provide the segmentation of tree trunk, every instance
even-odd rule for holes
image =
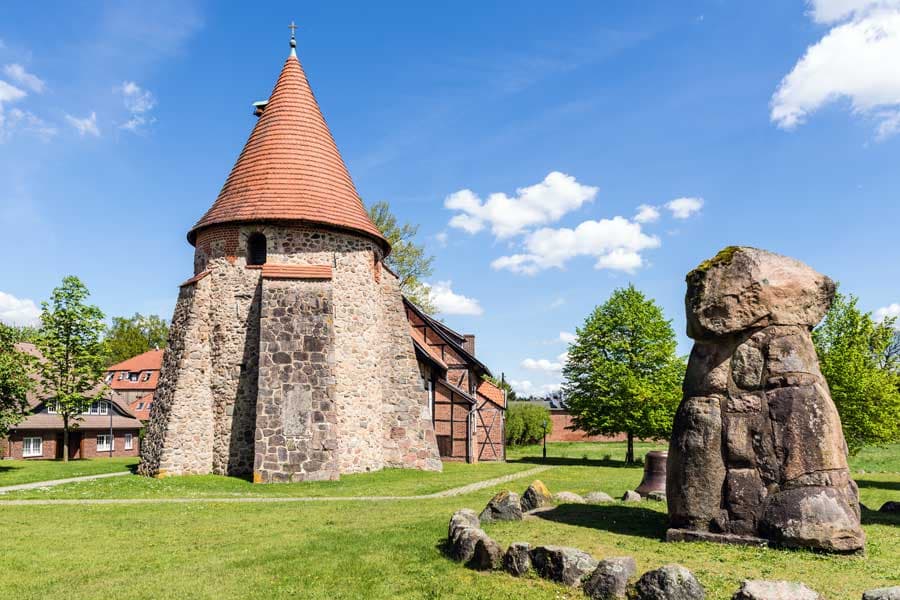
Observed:
[[[627,431],[627,441],[626,464],[629,465],[633,465],[635,461],[634,460],[633,433]]]
[[[63,459],[66,464],[69,459],[69,452],[68,448],[69,442],[69,424],[68,415],[64,413],[63,418],[64,424],[63,441]]]

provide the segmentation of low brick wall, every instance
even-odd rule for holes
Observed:
[[[547,439],[552,442],[590,442],[613,441],[625,441],[627,438],[625,434],[621,434],[614,436],[591,436],[580,430],[573,430],[569,428],[573,426],[573,419],[569,411],[561,409],[551,409],[552,432]]]

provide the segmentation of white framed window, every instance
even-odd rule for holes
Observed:
[[[152,376],[152,371],[146,371],[148,372],[144,372],[144,373],[141,380],[142,382],[146,382],[149,381]]]
[[[25,437],[23,440],[23,457],[38,457],[42,456],[42,437]]]
[[[136,407],[136,410],[141,410],[144,408],[144,404],[143,402],[139,402]]]
[[[127,450],[132,450],[133,448],[133,434],[127,432],[124,436],[124,449]]]
[[[112,437],[107,433],[103,434],[97,434],[97,452],[109,452],[112,448]]]
[[[93,401],[82,414],[93,415],[107,415],[109,410],[109,406],[108,402],[102,401]]]
[[[128,378],[130,382],[137,382],[139,378],[139,373],[137,372],[133,372],[135,373],[129,373],[129,377]]]
[[[110,383],[113,379],[114,378],[114,374],[115,373],[111,372],[107,374],[106,379],[106,383]]]
[[[128,372],[124,371],[123,371],[119,373],[118,381],[119,380],[123,380],[128,376]]]
[[[47,410],[48,414],[57,414],[58,410],[58,403],[56,402],[51,402],[47,403]]]

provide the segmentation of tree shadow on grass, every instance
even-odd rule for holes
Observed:
[[[507,463],[517,463],[543,465],[558,466],[581,466],[596,467],[633,468],[637,469],[643,466],[642,461],[633,465],[627,465],[623,460],[607,459],[598,459],[567,457],[548,457],[545,459],[539,456],[528,456],[512,459],[507,459]]]
[[[22,467],[17,467],[0,465],[0,474],[19,469]]]
[[[668,520],[665,514],[633,504],[611,504],[590,505],[586,504],[562,504],[553,509],[534,513],[535,517],[555,522],[596,529],[629,536],[642,537],[659,540],[664,539]]]
[[[864,525],[881,525],[900,526],[900,514],[896,513],[881,512],[876,510],[861,508],[861,523]]]
[[[888,490],[900,490],[900,481],[880,481],[876,480],[853,478],[859,488],[874,488]]]

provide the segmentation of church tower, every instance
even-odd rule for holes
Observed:
[[[296,53],[296,42],[292,33],[291,50],[268,101],[255,104],[258,121],[214,204],[186,235],[195,249],[193,276],[181,285],[147,433],[142,448],[141,474],[153,476],[208,473],[252,476],[255,482],[319,480],[389,467],[441,470],[426,392],[422,385],[397,278],[382,264],[391,247],[367,214],[321,112]]]

